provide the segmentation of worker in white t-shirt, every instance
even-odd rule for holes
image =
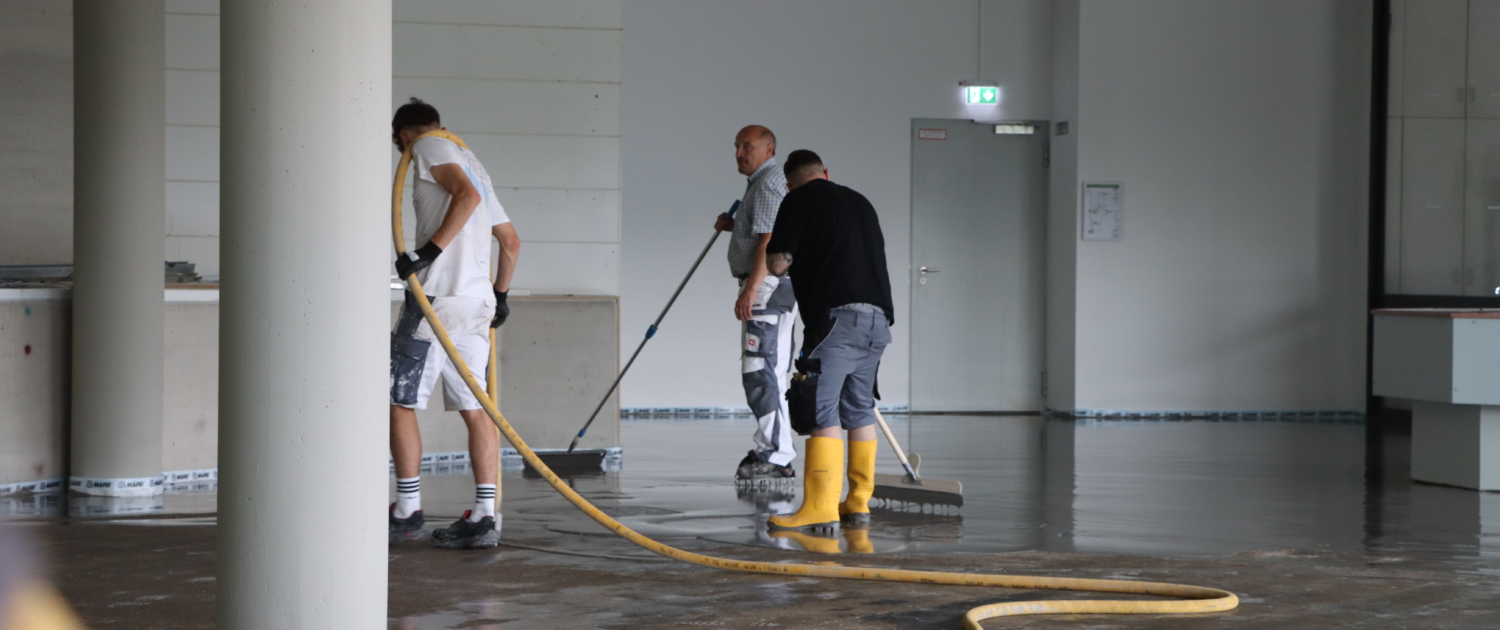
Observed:
[[[418,249],[396,258],[397,273],[403,280],[415,273],[458,353],[482,384],[490,356],[489,330],[502,324],[508,315],[507,296],[519,249],[519,238],[497,198],[489,176],[473,152],[443,137],[416,139],[424,133],[442,128],[436,108],[415,98],[396,110],[393,120],[393,140],[400,151],[411,145],[416,174],[413,193]],[[499,545],[499,526],[495,507],[499,433],[426,323],[412,293],[408,291],[391,340],[390,440],[397,480],[397,500],[389,510],[390,543],[426,538],[420,500],[421,438],[415,410],[424,409],[439,377],[443,379],[445,409],[460,412],[469,432],[470,459],[476,482],[475,506],[447,528],[431,531],[433,544],[447,548],[489,548]],[[490,280],[491,237],[500,243],[499,265],[492,284]]]

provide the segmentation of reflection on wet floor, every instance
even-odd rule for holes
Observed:
[[[731,473],[747,447],[753,423],[749,418],[629,419],[622,424],[623,470],[572,477],[569,483],[600,507],[648,536],[779,547],[827,553],[926,553],[1035,550],[1097,552],[1181,557],[1234,555],[1295,558],[1305,552],[1355,554],[1373,565],[1391,564],[1468,573],[1500,574],[1500,494],[1412,483],[1408,473],[1409,438],[1398,434],[1368,436],[1361,421],[1291,418],[1250,421],[1075,421],[1026,416],[892,416],[888,420],[910,451],[921,453],[923,474],[964,482],[965,506],[944,511],[874,507],[874,522],[868,534],[822,540],[770,535],[761,528],[767,515],[792,511],[800,501],[800,484],[751,490],[734,486]],[[0,497],[0,516],[131,518],[148,525],[165,516],[212,513],[214,493],[196,490],[129,504],[55,494]],[[507,532],[558,536],[607,533],[567,505],[541,480],[507,469],[502,491]],[[430,523],[439,525],[470,507],[473,486],[468,475],[424,476],[424,500]],[[883,444],[876,469],[893,474],[901,472],[893,453]]]
[[[874,509],[875,522],[868,536],[876,551],[927,552],[1049,550],[1180,556],[1295,553],[1289,550],[1364,554],[1375,564],[1387,556],[1414,557],[1428,567],[1500,575],[1500,494],[1412,483],[1408,473],[1409,437],[1377,434],[1368,445],[1365,423],[1346,419],[1280,418],[1257,421],[1075,421],[1023,416],[892,416],[893,430],[923,457],[923,474],[964,482],[965,506],[949,513]],[[767,514],[792,510],[800,499],[794,492],[738,492],[729,480],[750,428],[748,420],[715,419],[627,420],[622,429],[627,455],[616,502],[624,521],[658,536],[687,535],[719,541],[790,547],[786,540],[771,540],[758,526]],[[578,518],[548,527],[555,531],[603,531]],[[892,452],[882,445],[878,471],[901,472]],[[629,515],[632,507],[658,510],[655,514]]]

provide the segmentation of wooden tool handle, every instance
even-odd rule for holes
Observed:
[[[903,450],[896,440],[893,434],[878,408],[873,410],[878,423],[888,442],[896,453],[899,460],[913,481],[920,481],[920,477],[916,473],[908,461],[907,457]]]

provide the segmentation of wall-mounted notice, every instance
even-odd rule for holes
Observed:
[[[1123,184],[1119,182],[1085,182],[1083,186],[1082,213],[1081,221],[1083,241],[1123,241]]]

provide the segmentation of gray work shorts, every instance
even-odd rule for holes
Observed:
[[[832,327],[814,349],[803,355],[819,364],[815,409],[816,429],[841,427],[850,430],[869,426],[875,422],[873,409],[875,405],[874,392],[878,368],[884,351],[891,341],[887,316],[882,312],[858,312],[850,310],[832,310],[829,315]]]

